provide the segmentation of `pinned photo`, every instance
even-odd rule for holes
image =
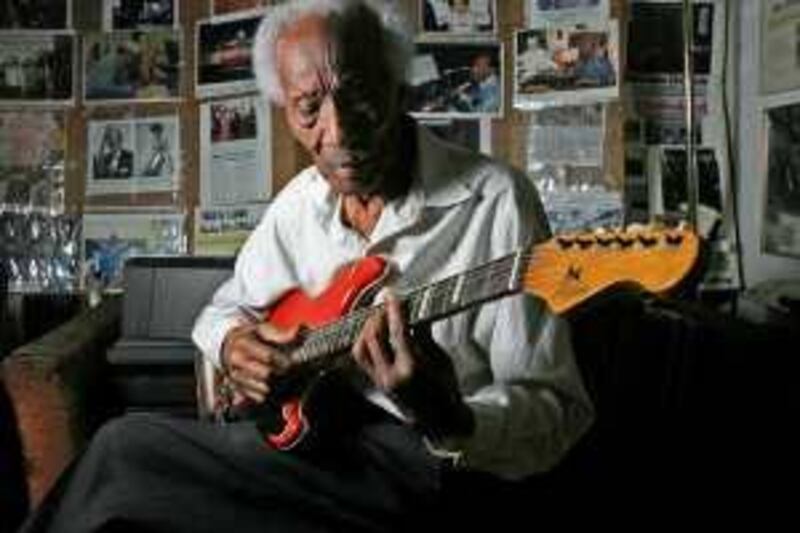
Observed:
[[[179,169],[179,151],[178,120],[176,116],[161,116],[127,120],[90,120],[88,126],[87,195],[94,195],[141,192],[162,192],[176,189]]]
[[[587,103],[617,98],[619,94],[619,65],[617,24],[613,24],[605,29],[591,29],[584,27],[550,27],[518,31],[515,36],[515,75],[514,106],[523,109],[535,109],[542,104],[566,104]]]
[[[132,30],[150,28],[167,28],[175,26],[177,22],[177,0],[104,0],[104,29],[109,30]]]
[[[423,32],[432,36],[464,35],[473,34],[492,34],[497,32],[497,13],[496,0],[419,0],[420,26]]]
[[[249,11],[244,14],[240,14],[198,22],[196,37],[196,93],[199,98],[214,97],[252,91],[256,91],[255,75],[252,69],[252,46],[261,18],[261,11]]]
[[[62,32],[34,33],[28,32],[9,32],[0,34],[0,104],[19,104],[23,103],[42,104],[70,104],[73,100],[73,77],[75,58],[75,38],[73,34]]]
[[[420,42],[416,44],[409,82],[411,86],[412,112],[417,117],[457,117],[502,116],[503,105],[502,47],[497,41],[485,42]]]
[[[178,99],[180,92],[180,33],[176,30],[160,30],[147,32],[131,31],[109,33],[97,33],[88,35],[85,39],[85,78],[84,97],[87,102],[135,100],[140,101],[157,101]]]
[[[71,27],[71,0],[2,0],[0,4],[0,30],[10,29],[19,30],[48,30],[67,29]]]

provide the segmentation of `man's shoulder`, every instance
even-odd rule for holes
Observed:
[[[273,197],[271,204],[271,209],[276,209],[282,210],[287,209],[295,211],[305,205],[311,204],[326,197],[326,184],[313,165],[302,170],[287,182],[285,186]]]

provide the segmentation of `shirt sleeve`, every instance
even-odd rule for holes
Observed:
[[[484,362],[487,374],[479,385],[469,386],[464,399],[474,412],[476,423],[475,432],[469,438],[438,443],[440,451],[456,452],[467,467],[491,472],[511,480],[553,468],[591,424],[594,414],[593,406],[585,390],[574,358],[568,321],[549,312],[543,301],[523,293],[482,307],[471,319],[469,340],[461,344],[459,357]],[[497,202],[497,216],[492,232],[492,256],[503,255],[550,234],[536,191],[523,185],[521,189],[505,194]]]
[[[246,318],[240,310],[241,306],[259,310],[264,309],[289,288],[293,286],[295,277],[293,265],[287,248],[284,244],[287,240],[281,236],[278,213],[283,207],[274,203],[267,210],[262,220],[246,241],[238,255],[232,277],[221,285],[214,295],[211,301],[201,312],[195,322],[192,334],[193,340],[205,357],[209,359],[216,367],[220,367],[220,351],[226,335],[231,328],[244,322]]]

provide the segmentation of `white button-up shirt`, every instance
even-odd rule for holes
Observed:
[[[342,223],[341,200],[314,166],[304,170],[279,193],[239,253],[233,277],[221,286],[195,323],[193,338],[203,353],[219,367],[220,348],[227,332],[243,320],[238,307],[266,308],[289,289],[299,287],[312,295],[323,290],[338,269],[367,255],[380,254],[389,260],[395,272],[390,285],[400,294],[424,284],[476,267],[550,235],[541,205],[533,186],[524,176],[488,158],[444,143],[423,128],[418,129],[417,173],[408,195],[387,203],[371,235],[366,239]],[[590,425],[594,413],[574,361],[567,322],[549,312],[543,302],[529,295],[516,295],[474,308],[435,323],[431,335],[452,359],[464,398],[475,414],[476,430],[470,438],[442,444],[446,448],[457,449],[469,467],[489,471],[510,479],[551,468]],[[391,401],[374,390],[367,396],[376,403],[387,407]]]

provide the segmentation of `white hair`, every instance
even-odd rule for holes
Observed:
[[[386,59],[396,80],[402,83],[405,79],[408,66],[413,49],[413,44],[405,19],[398,10],[395,1],[387,0],[289,0],[285,2],[266,9],[254,41],[252,59],[258,88],[262,96],[279,105],[284,105],[284,96],[277,69],[276,42],[284,30],[304,17],[311,15],[325,16],[342,13],[349,7],[356,5],[364,5],[373,11],[381,23],[386,45]]]

